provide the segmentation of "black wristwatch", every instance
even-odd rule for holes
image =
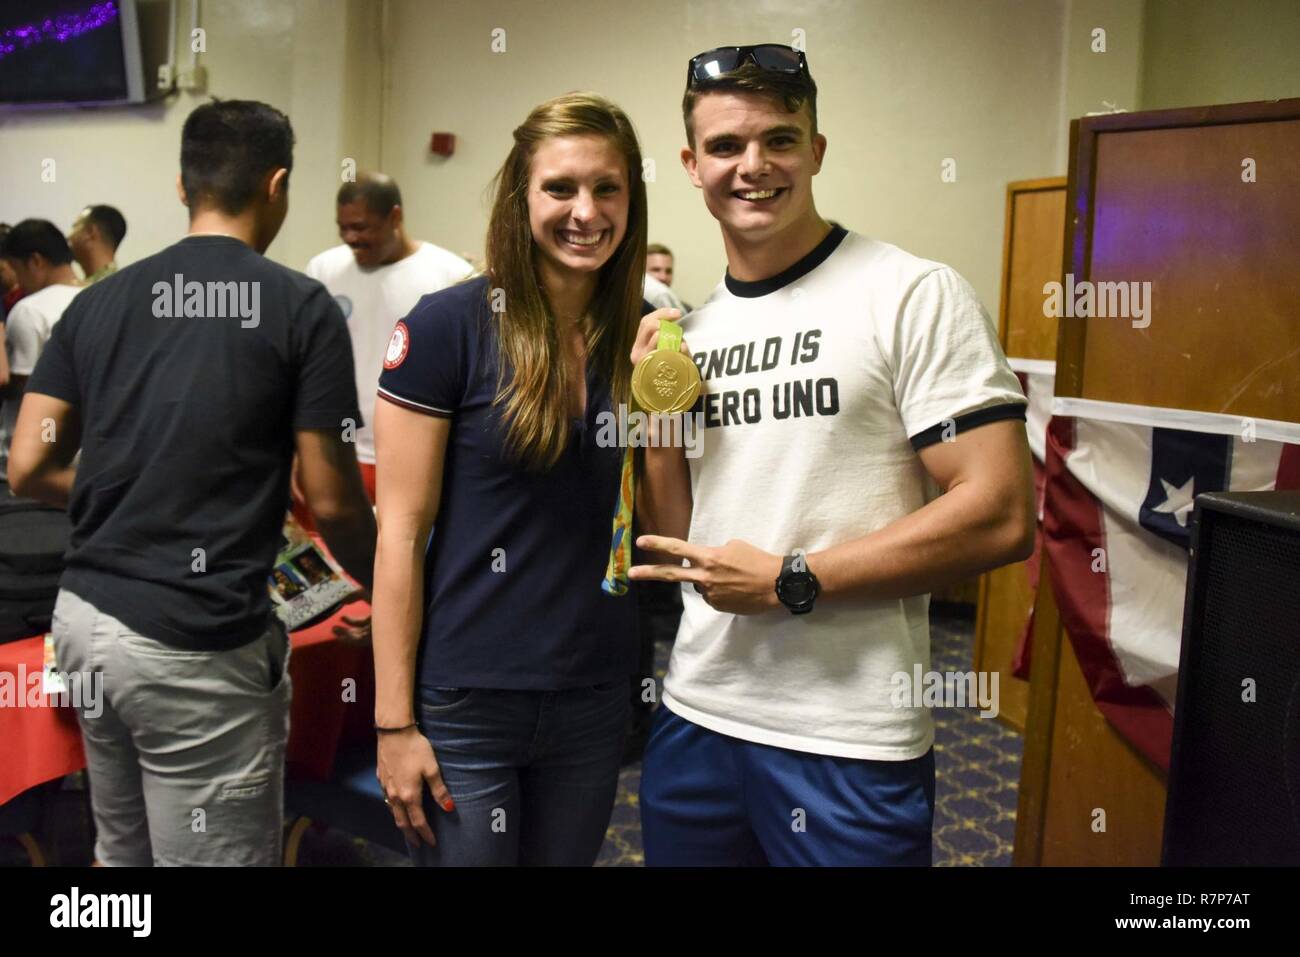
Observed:
[[[811,612],[820,589],[820,585],[816,577],[807,566],[806,557],[803,553],[796,553],[784,557],[781,572],[775,583],[776,594],[779,600],[792,614],[799,615]],[[798,568],[794,567],[798,560]]]

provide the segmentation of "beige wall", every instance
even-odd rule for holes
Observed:
[[[1272,99],[1300,96],[1300,2],[1296,0],[1251,0],[1227,4],[1221,0],[1146,0],[1145,28],[1148,39],[1143,50],[1141,108],[1156,109]]]
[[[1064,175],[1068,169],[1069,120],[1086,114],[1138,109],[1141,55],[1143,44],[1143,0],[1067,0],[1063,25],[1061,92],[1061,122],[1057,132],[1060,157],[1058,173]]]
[[[269,254],[298,268],[315,252],[335,242],[332,201],[345,159],[383,168],[401,182],[413,233],[461,253],[481,255],[488,182],[509,149],[511,129],[542,99],[574,88],[593,88],[620,103],[632,117],[657,176],[649,185],[652,237],[678,252],[678,288],[688,301],[701,302],[726,268],[717,228],[679,166],[683,138],[678,104],[689,55],[728,42],[788,41],[800,30],[821,92],[818,112],[830,147],[815,189],[823,215],[958,268],[972,281],[991,312],[996,310],[1006,181],[1066,172],[1068,119],[1086,112],[1299,95],[1300,5],[1288,0],[966,0],[668,0],[601,3],[555,0],[206,0],[202,5],[210,93],[262,99],[290,113],[298,140],[289,219]],[[181,123],[202,96],[180,92],[161,104],[126,109],[0,115],[0,220],[44,215],[65,228],[86,202],[109,202],[123,209],[131,226],[120,258],[129,263],[183,234],[186,214],[173,195]],[[428,154],[429,135],[437,129],[457,134],[457,154],[448,161]],[[56,160],[57,181],[41,183],[41,161]],[[1092,29],[1106,29],[1106,53],[1092,52]],[[506,53],[491,52],[492,29],[505,29]],[[941,182],[941,162],[956,160],[956,182]],[[183,61],[189,23],[179,24]]]
[[[26,217],[48,218],[66,230],[83,205],[103,202],[120,208],[129,222],[119,261],[125,264],[149,254],[185,234],[187,213],[177,199],[174,182],[179,169],[180,132],[186,115],[207,96],[184,92],[142,107],[0,114],[0,220],[12,223]],[[290,218],[269,252],[274,258],[298,266],[334,236],[332,203],[313,200],[337,188],[342,150],[345,45],[347,4],[339,0],[293,0],[289,2],[248,2],[244,0],[203,0],[201,23],[206,33],[206,52],[199,57],[208,72],[208,92],[227,99],[257,98],[289,113],[297,137],[296,166],[292,180]],[[188,63],[189,4],[181,4],[182,22],[178,24],[178,61]],[[55,160],[55,181],[42,182],[42,161]],[[145,16],[165,15],[166,4],[152,4]]]
[[[684,140],[679,105],[689,56],[725,42],[790,42],[794,29],[803,30],[809,59],[820,88],[819,119],[830,145],[815,186],[820,211],[847,226],[952,264],[968,276],[995,312],[1006,180],[1062,171],[1057,144],[1062,3],[998,0],[959,4],[941,0],[794,3],[673,1],[599,5],[573,0],[426,3],[420,0],[393,0],[392,88],[385,120],[384,163],[401,184],[409,217],[419,235],[459,252],[481,253],[486,220],[485,188],[511,145],[511,131],[538,101],[577,88],[595,89],[625,108],[639,131],[644,155],[656,162],[656,181],[649,183],[651,239],[668,244],[677,254],[677,288],[689,302],[701,302],[726,268],[718,230],[677,159]],[[447,162],[428,155],[427,143],[433,129],[457,133],[457,154]],[[491,30],[505,28],[506,53],[491,53]],[[956,159],[957,182],[941,182],[941,162]]]

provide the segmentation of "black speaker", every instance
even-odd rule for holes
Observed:
[[[1300,492],[1257,492],[1253,493],[1208,493],[1196,497],[1192,519],[1190,564],[1187,585],[1162,856],[1163,865],[1300,865]]]

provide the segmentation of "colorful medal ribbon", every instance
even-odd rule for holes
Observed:
[[[629,444],[624,453],[618,494],[613,521],[612,539],[609,559],[601,588],[607,595],[618,597],[626,595],[629,589],[628,572],[631,566],[634,482],[633,448]]]
[[[610,554],[601,588],[607,595],[619,597],[627,594],[629,589],[628,573],[632,560],[632,535],[634,496],[634,450],[630,441],[624,453],[617,501],[614,512]],[[661,319],[656,350],[641,360],[637,368],[642,368],[657,352],[664,351],[674,354],[680,352],[682,337],[681,327],[670,321]],[[633,405],[638,408],[644,404],[634,392]]]

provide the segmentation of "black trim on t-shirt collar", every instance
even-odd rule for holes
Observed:
[[[792,283],[806,275],[824,262],[835,250],[847,234],[847,230],[836,223],[832,223],[832,230],[815,248],[795,263],[775,276],[755,281],[744,281],[734,278],[728,271],[724,279],[727,289],[735,296],[745,298],[755,298],[767,295]]]
[[[1027,408],[1026,403],[1006,403],[974,411],[947,421],[939,423],[913,436],[909,440],[914,450],[919,451],[942,440],[945,426],[951,424],[954,435],[995,421],[1018,418],[1025,419]]]

